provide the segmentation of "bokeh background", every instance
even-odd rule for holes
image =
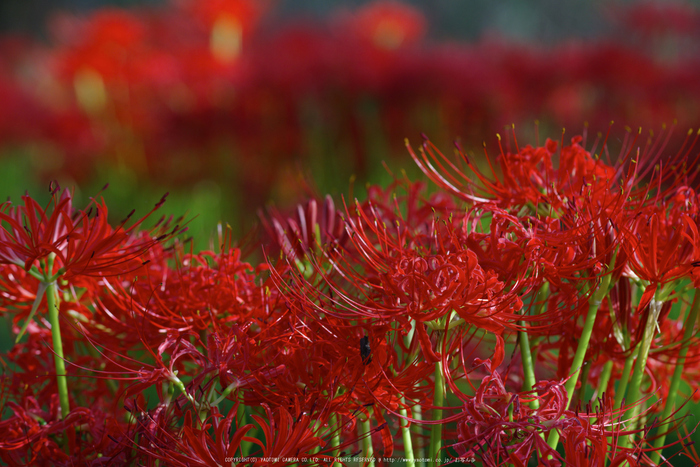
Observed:
[[[16,200],[27,190],[41,199],[51,179],[74,189],[80,198],[96,195],[107,182],[111,186],[104,193],[116,221],[133,209],[144,213],[168,191],[167,213],[188,215],[198,250],[209,246],[219,221],[226,223],[241,237],[255,225],[259,209],[289,209],[307,196],[350,194],[361,197],[366,183],[384,183],[391,179],[383,164],[395,172],[415,173],[404,147],[404,137],[416,144],[424,133],[448,152],[456,139],[479,157],[483,140],[495,151],[496,134],[513,125],[520,141],[535,143],[535,133],[559,139],[563,127],[567,138],[585,130],[592,135],[607,131],[610,120],[617,138],[628,129],[659,132],[676,122],[671,144],[680,144],[688,128],[700,123],[700,14],[696,3],[571,1],[360,1],[330,2],[321,1],[199,0],[95,2],[34,0],[0,3],[0,192]]]

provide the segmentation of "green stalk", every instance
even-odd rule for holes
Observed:
[[[524,374],[523,391],[527,392],[532,391],[533,387],[536,382],[534,371],[534,366],[530,348],[529,337],[525,331],[519,331],[518,334],[521,351],[522,365]],[[539,409],[539,400],[535,398],[530,403],[530,407],[534,410]]]
[[[59,318],[59,302],[57,286],[54,280],[47,285],[46,293],[49,321],[51,325],[53,348],[55,355],[55,367],[61,412],[60,418],[67,416],[70,411],[66,372]]]
[[[638,353],[632,377],[630,381],[630,392],[625,401],[633,404],[639,401],[641,394],[641,386],[648,357],[650,347],[652,343],[657,324],[657,320],[663,304],[652,299],[649,305],[649,312],[642,339],[642,341],[639,346]],[[630,430],[636,429],[636,419],[639,415],[642,406],[638,404],[626,412],[626,419],[630,421]],[[633,434],[623,438],[620,444],[623,448],[630,446]]]
[[[242,396],[239,396],[239,403],[237,407],[236,420],[237,426],[238,430],[246,424],[246,408],[243,402]],[[240,446],[241,457],[247,457],[250,443],[242,439]]]
[[[614,408],[619,409],[622,405],[622,401],[625,397],[630,377],[630,373],[633,365],[639,352],[638,346],[642,345],[639,341],[634,348],[629,348],[630,352],[625,361],[625,365],[623,369],[622,378],[620,381],[616,390],[615,403]],[[636,287],[633,283],[632,296],[636,295],[635,294]],[[642,296],[646,286],[642,285]]]
[[[538,293],[539,295],[538,299],[539,303],[535,312],[535,315],[541,315],[545,307],[545,300],[549,292],[549,283],[545,282],[542,287]],[[531,356],[533,362],[537,362],[537,348],[539,344],[542,340],[544,336],[538,336],[532,339],[528,338]],[[539,401],[536,402],[539,404]]]
[[[371,429],[370,416],[369,411],[372,409],[367,408],[368,411],[365,420],[360,422],[360,428],[362,439],[364,457],[369,458],[373,458],[373,448],[371,438]],[[364,464],[368,467],[374,467],[375,465],[374,461],[372,460]]]
[[[685,329],[681,348],[679,351],[675,368],[661,420],[664,421],[669,419],[674,409],[675,404],[687,354],[691,339],[694,333],[694,329],[700,307],[700,294],[696,290],[691,308],[685,320],[684,329]],[[652,462],[658,465],[661,455],[661,449],[664,445],[668,430],[657,438],[654,443],[654,451],[651,456]]]
[[[433,421],[438,421],[442,419],[443,414],[443,410],[437,407],[444,406],[445,386],[442,359],[435,364],[435,383],[433,405]],[[442,429],[442,423],[432,425],[430,437],[429,456],[431,462],[431,466],[436,467],[442,463],[437,458],[441,447]]]
[[[613,366],[613,361],[609,359],[604,365],[603,369],[599,378],[599,383],[596,392],[596,397],[602,397],[603,393],[605,393],[610,380]]]
[[[339,453],[338,451],[340,444],[340,433],[342,429],[342,422],[341,418],[339,414],[335,414],[331,416],[331,422],[335,429],[332,436],[331,440],[331,444],[333,456],[337,458]],[[341,467],[342,464],[339,462],[335,462],[331,465],[334,467]]]
[[[577,349],[572,363],[570,372],[571,376],[565,385],[567,396],[567,401],[564,410],[568,410],[573,394],[574,390],[578,381],[592,333],[597,313],[600,305],[606,296],[610,287],[611,275],[616,259],[616,252],[613,257],[607,273],[602,280],[598,288],[592,295],[590,299],[589,308],[582,333],[579,340]],[[558,431],[552,430],[548,438],[548,445],[555,451],[558,444],[560,435]]]
[[[425,458],[425,450],[422,436],[423,432],[423,426],[419,423],[414,423],[409,428],[409,436],[411,444],[411,452],[413,452],[412,438],[410,438],[411,431],[416,434],[418,443],[416,449],[419,460]],[[415,320],[411,320],[411,327],[404,340],[406,347],[409,347],[413,339],[415,332],[416,324]],[[412,407],[412,415],[415,420],[422,420],[422,408],[420,404],[417,404]],[[421,460],[417,461],[412,461],[416,467],[423,467],[425,463]],[[409,360],[414,359],[417,353],[417,351],[408,356]],[[404,437],[404,442],[406,445],[406,441]],[[409,458],[407,454],[405,458]]]
[[[521,356],[524,375],[523,387],[523,391],[527,392],[532,391],[533,387],[536,382],[534,371],[534,363],[530,343],[529,336],[526,331],[518,331],[519,344],[521,349]],[[538,308],[537,312],[540,313],[544,305],[544,301],[548,292],[549,287],[547,282],[545,282],[538,293],[537,299],[541,304]],[[530,407],[534,410],[539,409],[539,400],[535,397],[530,403]],[[525,322],[521,320],[520,325],[524,326]]]
[[[622,378],[619,382],[616,392],[614,404],[614,409],[620,409],[622,402],[622,400],[625,396],[633,364],[635,360],[636,354],[631,348],[630,353],[626,359],[622,374]]]
[[[416,424],[411,427],[413,432],[417,434],[417,441],[419,441],[417,449],[417,455],[420,460],[417,462],[416,467],[424,467],[425,463],[422,459],[425,459],[426,455],[425,452],[425,448],[422,435],[423,433],[423,428],[421,424]],[[416,404],[413,408],[413,418],[420,421],[422,420],[422,407],[420,404]]]
[[[578,401],[584,401],[585,399],[586,384],[590,370],[591,366],[589,362],[585,362],[583,366],[582,370],[580,374],[581,385],[576,396]]]
[[[415,467],[415,463],[410,428],[410,423],[404,418],[400,418],[400,426],[403,438],[404,446],[404,455],[407,467]],[[407,411],[405,407],[405,397],[402,396],[401,401],[401,407],[399,412],[402,417],[407,417]]]

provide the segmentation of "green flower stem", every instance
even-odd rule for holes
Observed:
[[[625,361],[625,365],[623,369],[622,377],[616,389],[615,403],[614,408],[617,409],[621,408],[623,399],[625,399],[626,394],[630,379],[633,364],[635,364],[642,342],[638,342],[634,348],[630,348],[630,352]],[[643,295],[646,285],[640,283],[641,289],[641,294]]]
[[[423,440],[423,428],[421,424],[415,424],[411,426],[411,430],[417,435],[418,446],[417,447],[417,455],[419,459],[425,459],[425,448]],[[420,404],[416,404],[413,408],[413,419],[421,421],[422,419],[422,407]],[[416,467],[423,467],[426,463],[422,460],[420,460],[416,463]]]
[[[331,438],[332,455],[337,458],[339,454],[340,438],[342,427],[342,423],[341,416],[337,413],[331,416],[331,422],[335,429]],[[334,467],[341,467],[342,464],[339,462],[335,462],[331,465]]]
[[[613,366],[613,361],[609,360],[604,364],[603,369],[599,378],[599,383],[597,388],[595,397],[602,397],[603,393],[605,393],[607,389],[608,384],[610,380]]]
[[[35,278],[40,281],[45,281],[46,277],[39,271],[39,269],[34,265],[26,272]],[[24,268],[24,264],[20,262],[21,263],[14,263],[17,265],[23,268]],[[50,260],[53,261],[53,259]]]
[[[417,454],[419,459],[425,459],[425,451],[422,434],[423,434],[423,426],[419,423],[414,423],[409,428],[409,437],[411,432],[415,434],[418,442],[416,449]],[[409,348],[414,336],[416,327],[416,321],[411,319],[411,327],[404,339],[406,347]],[[417,404],[412,407],[412,415],[415,420],[422,420],[422,408],[420,404]],[[414,352],[408,355],[409,361],[415,359],[418,352],[417,348]],[[422,460],[417,461],[413,460],[416,467],[423,467],[424,463]],[[411,447],[412,445],[412,439],[411,441]]]
[[[622,400],[625,396],[627,388],[629,381],[631,370],[636,357],[636,353],[631,349],[629,354],[625,361],[625,364],[622,372],[622,376],[620,380],[617,388],[615,394],[614,409],[620,409],[622,402]]]
[[[70,410],[65,363],[60,327],[59,316],[59,302],[57,286],[55,280],[47,285],[46,293],[49,321],[51,325],[53,348],[55,355],[55,366],[58,390],[61,411],[60,418],[63,418],[69,414]]]
[[[538,301],[539,303],[535,311],[535,315],[540,315],[543,311],[546,305],[546,299],[549,294],[549,283],[545,282],[542,286],[539,292]],[[531,357],[533,362],[537,362],[537,349],[539,344],[542,340],[544,336],[538,336],[531,339],[528,335],[528,341],[529,339]],[[536,402],[539,404],[539,401]]]
[[[403,438],[404,446],[404,455],[407,467],[415,467],[415,463],[410,429],[410,425],[409,421],[404,418],[400,418],[400,425]],[[407,417],[407,411],[405,407],[405,399],[402,395],[401,402],[401,407],[399,412],[402,417]]]
[[[521,349],[521,356],[524,375],[523,390],[527,392],[532,390],[536,380],[534,372],[534,366],[529,337],[526,331],[518,331],[519,344]],[[538,293],[537,300],[540,304],[537,311],[539,315],[544,304],[549,287],[547,282],[545,282]],[[530,407],[534,410],[539,409],[539,400],[535,398],[530,403]],[[524,327],[526,322],[522,321],[519,324]]]
[[[579,339],[578,346],[571,367],[570,373],[571,375],[565,386],[567,394],[567,402],[564,410],[568,409],[582,368],[594,326],[597,313],[600,305],[606,296],[610,287],[611,275],[615,262],[616,254],[614,254],[607,273],[602,280],[596,291],[592,294],[589,304],[589,308],[581,335]],[[554,451],[558,444],[560,435],[558,431],[552,430],[548,438],[548,444]]]
[[[585,401],[585,393],[587,384],[585,383],[587,382],[591,366],[589,362],[585,362],[581,371],[580,376],[581,385],[578,391],[577,395],[578,401]]]
[[[629,394],[626,398],[627,403],[633,404],[638,402],[641,396],[641,385],[645,370],[650,347],[656,330],[658,317],[662,307],[662,303],[653,299],[649,305],[649,312],[642,339],[639,346],[633,374],[630,381]],[[641,410],[641,404],[637,404],[627,411],[625,418],[630,423],[629,429],[634,430],[637,424],[636,420]],[[629,447],[631,443],[633,435],[630,435],[623,438],[620,444],[623,448]]]
[[[662,422],[668,420],[673,412],[678,392],[686,358],[691,339],[694,333],[695,324],[700,308],[700,293],[696,291],[691,308],[685,320],[684,329],[685,329],[681,348],[679,351],[674,372],[669,389],[668,395],[661,418]],[[664,445],[668,430],[657,438],[654,443],[654,451],[651,456],[652,462],[658,465],[661,454],[661,449]]]
[[[237,429],[239,429],[246,424],[246,408],[243,402],[243,398],[239,395],[239,402],[237,408],[236,419]],[[241,440],[240,447],[241,457],[247,457],[249,450],[249,445],[250,443],[244,440]]]
[[[521,350],[521,355],[524,375],[523,388],[524,392],[532,391],[533,387],[536,382],[532,357],[530,349],[529,337],[525,331],[519,331],[519,339]],[[530,403],[530,407],[534,410],[539,409],[539,401],[535,398]]]
[[[225,399],[229,396],[229,394],[239,386],[239,381],[237,380],[230,384],[224,389],[219,397],[209,403],[213,407],[217,407]],[[214,393],[212,393],[213,398]]]
[[[432,414],[433,412],[433,421],[438,421],[442,419],[443,415],[443,410],[438,408],[444,406],[445,386],[442,359],[435,364],[435,383],[433,405]],[[432,425],[430,437],[429,456],[431,462],[431,466],[435,467],[442,463],[437,459],[441,448],[442,428],[442,423]]]
[[[364,457],[369,458],[373,458],[373,449],[371,437],[371,433],[370,412],[371,408],[367,408],[368,411],[364,420],[360,422],[360,428],[362,439],[363,449],[363,453]],[[374,461],[371,461],[365,464],[368,467],[374,467],[375,465]]]
[[[320,429],[321,423],[320,419],[315,419],[310,423],[309,427],[313,433],[317,434],[315,435],[317,436],[323,436]],[[317,445],[309,451],[310,456],[314,456],[319,453],[321,449],[321,445]]]

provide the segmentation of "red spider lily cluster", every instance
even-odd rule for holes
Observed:
[[[90,182],[105,166],[151,182],[196,186],[201,180],[212,180],[224,190],[224,198],[246,199],[245,206],[263,204],[272,196],[285,203],[302,189],[292,179],[300,161],[317,165],[317,183],[333,187],[335,167],[365,178],[380,158],[402,153],[401,140],[427,130],[444,145],[458,135],[471,144],[502,129],[505,124],[535,121],[578,127],[583,119],[598,128],[618,119],[632,126],[654,127],[677,119],[682,126],[693,126],[700,115],[700,60],[686,45],[695,43],[700,16],[694,8],[646,5],[615,10],[609,16],[622,33],[583,43],[569,43],[548,47],[488,39],[473,44],[436,42],[426,38],[427,22],[421,11],[394,1],[378,1],[352,11],[340,11],[324,20],[276,19],[274,3],[245,0],[187,0],[156,9],[125,10],[101,9],[83,17],[59,15],[50,22],[48,46],[7,38],[0,44],[0,141],[7,152],[18,144],[34,155],[34,169],[46,179],[57,179],[69,184]],[[329,152],[335,155],[333,162],[323,162]]]
[[[0,205],[0,311],[11,320],[18,340],[2,360],[0,457],[7,465],[356,465],[383,465],[399,459],[411,466],[477,462],[483,465],[667,465],[684,456],[698,462],[684,418],[684,382],[692,386],[698,372],[700,343],[695,330],[700,298],[693,292],[700,282],[700,200],[694,189],[700,157],[692,131],[681,148],[669,151],[666,136],[646,142],[629,133],[613,162],[606,140],[589,142],[582,136],[520,147],[514,138],[480,163],[459,148],[449,158],[427,139],[409,153],[434,186],[397,177],[389,187],[370,186],[367,198],[338,206],[329,198],[308,201],[290,215],[274,212],[265,219],[270,240],[261,243],[267,259],[257,266],[244,261],[228,230],[221,229],[218,251],[197,252],[179,237],[183,221],[163,218],[145,230],[153,210],[135,222],[108,224],[106,202],[94,200],[82,211],[73,207],[71,193],[51,185],[51,202],[43,207],[27,195],[18,206],[9,201]]]

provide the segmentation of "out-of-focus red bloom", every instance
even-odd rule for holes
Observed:
[[[426,29],[425,19],[419,10],[400,2],[388,0],[380,0],[367,5],[353,13],[351,17],[346,20],[356,35],[360,37],[379,48],[389,50],[395,49],[414,43],[422,38]]]
[[[142,18],[132,13],[115,9],[97,11],[93,16],[82,20],[63,15],[54,21],[53,30],[66,47],[58,56],[57,65],[59,69],[70,81],[77,80],[76,86],[80,86],[80,80],[89,80],[87,73],[98,74],[93,80],[100,80],[105,84],[122,83],[129,79],[137,78],[135,65],[146,58],[148,51],[146,39],[147,29]],[[83,82],[86,86],[92,84],[99,86],[96,82]],[[94,98],[101,98],[97,94]]]
[[[189,11],[210,29],[210,53],[218,61],[223,64],[227,64],[236,60],[240,54],[243,40],[255,29],[266,7],[266,2],[259,2],[248,0],[206,0],[202,1],[192,1],[185,5],[185,10]]]

